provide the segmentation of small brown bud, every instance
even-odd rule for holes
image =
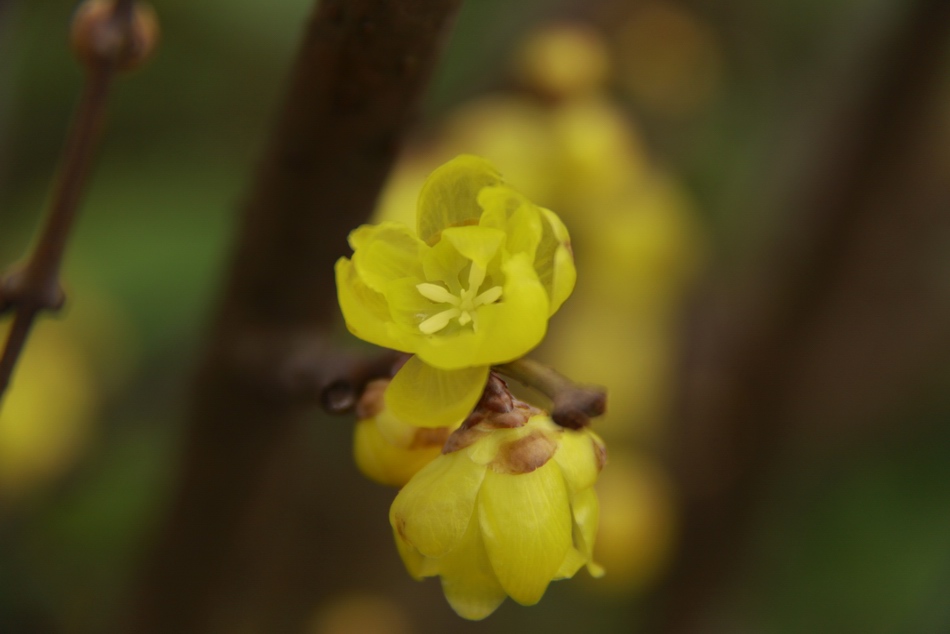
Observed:
[[[70,38],[73,49],[82,64],[90,69],[112,64],[118,70],[127,71],[138,67],[153,54],[159,39],[159,29],[157,17],[151,5],[135,1],[129,22],[115,12],[116,0],[86,0],[77,8],[72,22]]]

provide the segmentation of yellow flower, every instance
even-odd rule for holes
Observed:
[[[424,184],[418,201],[416,231],[395,222],[361,226],[349,235],[354,256],[337,261],[336,274],[339,301],[347,326],[353,334],[369,342],[416,355],[398,372],[386,394],[387,405],[398,418],[424,427],[457,426],[473,408],[485,385],[490,365],[518,359],[539,344],[546,331],[548,319],[572,292],[576,277],[567,230],[554,213],[537,206],[503,182],[493,166],[481,158],[462,155],[437,169]]]
[[[584,564],[597,577],[603,572],[591,559],[600,508],[593,485],[606,457],[601,440],[589,430],[575,431],[557,427],[548,416],[522,408],[459,430],[449,440],[444,453],[418,472],[398,494],[389,514],[399,552],[410,574],[417,579],[439,575],[446,598],[460,617],[476,620],[489,616],[508,595],[523,606],[537,603],[552,580],[572,577]],[[518,423],[518,415],[523,422],[517,427],[499,427]]]
[[[369,478],[381,484],[400,487],[406,484],[414,474],[439,455],[451,431],[448,427],[426,428],[416,427],[403,422],[392,415],[384,405],[383,396],[390,380],[378,380],[370,383],[364,392],[357,407],[358,421],[354,431],[354,459],[361,472]]]

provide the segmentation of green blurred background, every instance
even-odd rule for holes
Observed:
[[[234,631],[380,632],[635,632],[678,541],[677,494],[662,460],[678,444],[683,378],[703,330],[719,316],[703,299],[766,271],[771,253],[822,230],[795,201],[818,178],[843,179],[862,156],[835,159],[836,137],[892,96],[866,88],[904,58],[897,32],[921,2],[886,0],[471,1],[465,3],[416,128],[380,207],[380,216],[410,215],[417,186],[432,167],[462,151],[493,158],[514,185],[563,216],[574,238],[580,281],[539,355],[578,380],[608,385],[612,410],[598,428],[610,444],[611,462],[603,476],[600,558],[608,576],[557,582],[533,609],[507,603],[484,623],[464,623],[452,614],[433,579],[418,585],[402,571],[386,519],[392,492],[361,479],[350,459],[350,421],[313,415],[311,466],[301,471],[312,494],[273,543],[309,540],[312,551],[298,557],[269,543],[250,547],[251,570],[271,612],[286,604],[286,619]],[[310,2],[159,0],[162,46],[152,63],[116,85],[104,144],[65,264],[66,310],[36,327],[0,416],[0,632],[109,632],[172,493],[189,385],[227,258],[237,211],[269,128]],[[741,554],[707,618],[709,632],[950,632],[950,140],[948,47],[934,46],[931,75],[911,73],[903,90],[934,84],[919,100],[924,117],[905,123],[911,148],[885,162],[828,248],[842,259],[784,378],[780,412],[763,412],[762,426],[783,425],[780,448],[770,450],[753,516],[746,524]],[[23,257],[35,232],[82,78],[66,40],[73,1],[0,1],[0,266]]]

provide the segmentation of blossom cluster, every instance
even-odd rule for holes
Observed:
[[[361,226],[350,234],[353,257],[339,259],[336,269],[339,302],[349,331],[366,341],[411,355],[391,379],[372,383],[361,397],[354,452],[358,466],[367,476],[382,483],[402,487],[389,513],[398,550],[413,578],[439,576],[449,604],[464,618],[479,619],[491,614],[507,595],[526,606],[538,602],[551,580],[570,577],[585,565],[593,575],[601,571],[591,558],[599,507],[592,485],[604,463],[604,445],[590,429],[567,430],[557,426],[545,412],[511,397],[490,367],[519,359],[543,340],[549,320],[573,291],[576,276],[568,231],[555,213],[536,205],[504,182],[495,168],[482,158],[462,155],[435,170],[419,194],[415,230],[393,221]],[[503,393],[503,407],[487,402],[490,391]]]

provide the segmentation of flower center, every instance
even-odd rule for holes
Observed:
[[[452,307],[435,314],[421,322],[418,327],[423,334],[433,334],[445,328],[453,319],[457,319],[460,325],[464,326],[470,323],[475,328],[475,312],[478,307],[497,302],[502,296],[502,286],[494,286],[479,294],[478,290],[484,281],[487,270],[473,262],[470,269],[467,289],[463,288],[457,296],[452,293],[444,287],[433,283],[421,283],[415,286],[420,294],[427,299],[436,303],[447,304]]]

